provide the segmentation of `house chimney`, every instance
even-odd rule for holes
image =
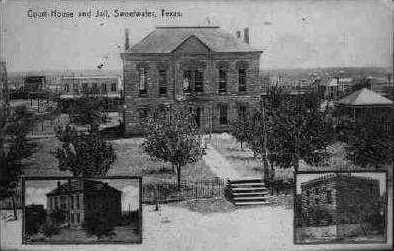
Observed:
[[[239,39],[241,38],[241,31],[236,31],[236,38]]]
[[[126,28],[125,31],[125,50],[128,50],[130,46],[129,41],[129,29]]]
[[[249,44],[249,28],[248,27],[244,29],[244,42],[248,44]]]

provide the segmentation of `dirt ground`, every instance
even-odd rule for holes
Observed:
[[[334,244],[314,245],[293,245],[293,210],[280,206],[266,206],[233,208],[224,212],[201,213],[182,207],[177,207],[169,205],[161,205],[159,211],[155,211],[153,206],[143,206],[143,243],[132,245],[63,245],[42,245],[38,246],[21,244],[22,230],[22,220],[7,222],[4,216],[11,214],[11,211],[3,211],[1,217],[1,250],[56,250],[68,250],[72,251],[83,250],[118,250],[166,250],[170,251],[209,250],[232,250],[236,251],[243,250],[317,250],[338,249],[343,250],[355,248],[354,244],[338,245]],[[389,248],[392,244],[392,220],[391,220],[388,227],[388,235],[390,239],[388,244],[363,244],[356,249],[372,250],[372,247]],[[389,218],[392,219],[392,211],[390,210]]]

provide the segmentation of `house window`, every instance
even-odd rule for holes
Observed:
[[[111,92],[116,92],[117,90],[117,84],[116,83],[112,83],[111,86]]]
[[[73,91],[74,93],[78,93],[79,92],[78,85],[79,84],[75,83],[73,85]]]
[[[79,196],[77,195],[74,196],[75,205],[75,209],[79,209]]]
[[[241,67],[238,71],[239,79],[239,91],[241,92],[246,91],[246,69],[242,68]]]
[[[220,104],[219,107],[219,122],[222,126],[223,125],[227,124],[227,105],[225,104]]]
[[[165,70],[159,70],[159,94],[162,95],[166,95],[167,91],[167,71]]]
[[[77,216],[76,223],[80,223],[80,213],[77,213],[76,216]]]
[[[196,70],[195,73],[195,92],[203,92],[203,72],[198,70]]]
[[[147,74],[146,69],[142,67],[142,68],[139,69],[139,94],[142,95],[146,95],[147,93]]]
[[[85,93],[88,91],[88,87],[87,83],[83,83],[82,86],[83,93],[84,91]]]
[[[66,83],[64,89],[68,94],[69,90],[69,85],[67,84]]]
[[[227,80],[227,76],[226,72],[224,68],[220,68],[219,71],[219,93],[225,93],[226,91]]]
[[[192,76],[192,72],[190,71],[186,71],[184,72],[183,85],[183,89],[184,93],[190,93],[191,91]]]

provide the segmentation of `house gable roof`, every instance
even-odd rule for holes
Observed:
[[[207,26],[179,27],[165,26],[163,27],[156,27],[156,29],[139,42],[133,46],[126,52],[131,53],[171,53],[186,40],[193,36],[197,38],[213,52],[261,52],[261,51],[254,49],[248,44],[241,40],[236,38],[231,34],[221,29],[217,26]]]
[[[48,193],[47,192],[47,196],[56,195],[61,195],[72,194],[76,192],[91,192],[108,191],[119,192],[120,194],[120,191],[110,186],[106,183],[99,181],[87,179],[83,179],[85,180],[77,180],[71,181],[69,184],[68,182],[64,183],[57,187],[53,190]]]
[[[358,90],[347,96],[338,101],[338,104],[345,105],[358,106],[379,105],[393,105],[393,101],[390,100],[378,94],[377,93],[366,88],[365,88]]]

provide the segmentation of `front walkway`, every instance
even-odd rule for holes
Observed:
[[[242,177],[242,175],[227,161],[225,157],[220,154],[212,145],[208,144],[207,143],[206,154],[203,158],[206,164],[210,167],[211,171],[217,175],[218,177],[226,179],[226,178],[231,179],[237,179]]]

